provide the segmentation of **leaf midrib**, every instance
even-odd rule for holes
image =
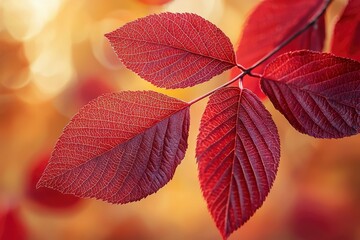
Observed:
[[[158,121],[149,127],[131,137],[125,141],[123,141],[115,145],[111,148],[97,155],[92,157],[86,161],[72,168],[64,170],[61,174],[57,174],[59,175],[53,177],[53,176],[48,180],[43,183],[44,184],[39,185],[39,187],[49,187],[54,188],[44,183],[47,182],[52,181],[52,180],[61,176],[67,173],[83,166],[89,162],[109,152],[115,150],[113,149],[132,140],[136,137],[142,134],[143,134],[150,129],[154,127],[161,122],[170,118],[174,115],[187,108],[191,106],[188,103],[181,108],[163,118],[159,121]]]
[[[142,40],[122,37],[116,36],[112,36],[112,38],[116,38],[125,40],[138,42],[145,43],[153,45],[159,45],[165,47],[183,51],[189,53],[203,57],[217,60],[218,61],[226,63],[233,66],[233,67],[236,66],[236,62],[230,62],[229,60],[219,59],[219,58],[206,55],[199,53],[194,52],[189,50],[178,47],[173,46],[164,44],[163,43],[146,41],[147,40]],[[113,46],[116,44],[112,44]],[[232,53],[234,53],[233,50]]]
[[[306,92],[304,93],[315,95],[315,96],[323,98],[329,101],[335,102],[345,106],[354,109],[355,111],[359,111],[358,110],[355,106],[352,106],[342,102],[343,101],[338,101],[334,99],[331,98],[331,96],[327,97],[319,93],[317,93],[313,91],[305,89],[302,88],[293,83],[289,83],[282,81],[271,79],[266,77],[262,79],[265,81],[269,81],[274,83],[275,84],[283,85],[289,88],[292,88],[297,90],[301,92]]]

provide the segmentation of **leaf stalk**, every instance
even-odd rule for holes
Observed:
[[[319,11],[307,24],[295,33],[287,38],[270,52],[251,66],[252,67],[246,68],[239,64],[236,65],[242,72],[229,81],[199,97],[187,103],[190,105],[190,106],[195,103],[209,96],[215,92],[223,88],[228,86],[236,81],[240,79],[240,80],[246,75],[257,78],[261,78],[261,75],[255,73],[251,73],[251,71],[257,67],[262,64],[270,58],[276,53],[304,32],[317,23],[318,19],[324,14],[326,10],[332,2],[334,0],[326,0],[323,7]],[[242,83],[241,85],[238,86],[242,86]]]

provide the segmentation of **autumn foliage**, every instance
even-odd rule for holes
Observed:
[[[188,13],[165,13],[149,16],[133,21],[106,35],[118,57],[125,66],[156,86],[164,88],[186,88],[205,82],[231,68],[233,79],[216,89],[188,103],[153,91],[127,91],[105,94],[85,105],[72,119],[57,142],[48,165],[37,186],[50,188],[80,197],[91,197],[113,203],[125,203],[139,200],[157,191],[171,180],[177,167],[185,156],[190,122],[189,107],[208,96],[209,100],[202,118],[196,148],[200,185],[209,210],[224,239],[246,222],[263,203],[271,188],[277,173],[280,157],[280,143],[276,125],[260,99],[266,95],[274,105],[299,132],[318,138],[340,138],[358,134],[360,130],[360,94],[359,7],[359,0],[350,0],[341,17],[336,24],[331,47],[333,53],[322,53],[325,36],[325,26],[324,15],[331,1],[300,1],[264,0],[249,17],[236,53],[228,37],[213,24],[199,16]],[[237,87],[228,87],[234,82],[239,83]]]

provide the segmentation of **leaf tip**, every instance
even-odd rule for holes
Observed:
[[[109,32],[104,34],[105,38],[108,38],[106,39],[110,40],[112,33],[113,32]]]
[[[36,186],[36,190],[37,189],[44,187],[45,187],[43,181],[41,179],[37,182]]]
[[[224,229],[220,229],[219,227],[219,230],[221,234],[223,240],[227,240],[229,237],[234,231],[233,229],[233,231],[226,229],[226,226]]]

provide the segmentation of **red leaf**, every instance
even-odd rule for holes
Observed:
[[[129,23],[111,33],[106,34],[115,51],[125,66],[137,73],[143,78],[159,87],[170,88],[183,88],[192,86],[210,80],[211,78],[236,65],[235,56],[231,42],[223,32],[210,22],[194,14],[184,13],[165,13],[157,15],[152,15]]]
[[[354,59],[360,61],[360,0],[349,0],[349,1],[344,11],[335,26],[334,33],[332,40],[331,52],[337,55]]]
[[[200,132],[198,138],[196,151],[199,167],[199,177],[202,191],[214,220],[223,237],[226,238],[250,218],[253,214],[263,203],[273,183],[277,170],[280,154],[280,146],[278,132],[269,112],[265,108],[259,99],[249,90],[232,87],[220,90],[211,96],[201,121]]]
[[[171,179],[177,166],[183,158],[186,150],[189,124],[189,105],[179,100],[151,91],[141,92],[123,92],[103,95],[83,107],[74,117],[64,131],[57,143],[49,163],[39,182],[37,187],[47,187],[55,189],[63,193],[70,193],[80,197],[93,197],[113,203],[124,203],[139,200],[157,191]]]
[[[42,206],[54,209],[61,209],[71,207],[79,203],[81,199],[70,195],[61,194],[55,190],[46,188],[36,189],[36,185],[40,178],[43,171],[44,171],[47,164],[50,158],[50,153],[47,153],[40,156],[38,160],[30,171],[29,181],[27,187],[27,197],[34,201]]]
[[[284,54],[277,58],[266,67],[261,83],[262,88],[276,107],[298,131],[315,137],[324,138],[339,138],[356,134],[360,131],[360,63],[352,60],[335,56],[331,54],[303,50],[295,52]]]
[[[261,2],[248,18],[237,50],[236,55],[238,62],[245,67],[249,67],[255,63],[275,48],[290,36],[306,25],[316,13],[320,10],[323,5],[324,0],[316,0],[312,1],[306,0],[291,1],[285,0],[266,0]],[[289,51],[304,49],[308,49],[318,51],[322,51],[325,37],[325,26],[324,17],[321,17],[316,25],[310,28],[292,41],[267,61],[255,69],[254,72],[262,74],[266,64],[272,60],[277,56]],[[244,82],[244,87],[249,88],[261,98],[264,99],[265,97],[260,88],[259,79],[247,78]],[[231,79],[240,73],[239,69],[234,68],[231,73]]]
[[[0,240],[23,240],[27,239],[27,231],[25,226],[18,216],[18,210],[15,208],[9,208],[5,207],[5,209],[0,209]]]

